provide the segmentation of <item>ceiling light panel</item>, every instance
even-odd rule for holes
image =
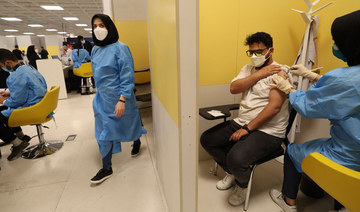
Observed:
[[[90,5],[88,0],[43,0],[4,0],[0,5],[3,5],[4,7],[0,8],[0,18],[17,18],[10,21],[5,21],[4,19],[0,19],[0,36],[13,35],[18,36],[23,35],[23,32],[34,32],[34,35],[53,35],[55,34],[60,35],[56,32],[63,31],[76,35],[91,36],[84,28],[91,28],[91,23],[90,25],[91,17],[95,14],[102,13],[103,9],[102,0],[92,0]],[[42,6],[60,6],[65,10],[57,11],[45,10]],[[37,28],[30,28],[27,24],[38,24],[43,25],[43,27]],[[75,17],[79,20],[73,19],[77,21],[68,21],[62,18],[65,17]],[[6,32],[5,29],[15,29],[19,32]],[[57,29],[57,31],[46,31],[46,29]],[[87,26],[83,25],[78,26],[75,24],[87,24]],[[9,3],[5,6],[5,2]]]
[[[64,20],[71,21],[75,21],[80,20],[76,17],[63,17]]]
[[[29,27],[43,27],[43,25],[37,24],[28,24]]]
[[[23,21],[21,19],[13,17],[2,17],[1,19],[8,21]]]
[[[58,6],[49,6],[41,5],[43,6],[39,6],[46,10],[64,10],[62,7]]]

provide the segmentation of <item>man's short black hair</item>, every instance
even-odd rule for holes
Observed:
[[[246,45],[251,45],[255,43],[262,43],[268,48],[273,47],[273,40],[271,36],[267,33],[263,32],[257,32],[257,33],[250,35],[246,38],[245,46]]]
[[[15,62],[19,61],[18,60],[14,54],[10,51],[8,49],[0,48],[0,63],[5,64],[6,59],[7,60],[10,60]]]
[[[79,41],[85,38],[82,37],[84,36],[79,35],[78,38]]]
[[[19,46],[17,45],[15,45],[15,48],[19,48]]]

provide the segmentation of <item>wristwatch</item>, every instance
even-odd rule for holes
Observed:
[[[249,129],[247,124],[246,124],[242,126],[242,129],[244,129],[250,134],[253,132]]]

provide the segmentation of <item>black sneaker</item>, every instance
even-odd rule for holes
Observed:
[[[97,176],[95,176],[91,179],[91,183],[92,183],[96,184],[101,183],[112,176],[113,172],[112,169],[108,170],[103,168],[104,169],[100,169],[96,175]]]
[[[22,152],[29,144],[29,143],[24,141],[19,145],[14,147],[14,146],[11,147],[11,151],[12,151],[10,155],[8,156],[7,160],[12,161],[20,157]]]
[[[141,142],[134,142],[132,146],[133,147],[131,152],[131,156],[134,157],[138,156],[140,152],[140,150]]]

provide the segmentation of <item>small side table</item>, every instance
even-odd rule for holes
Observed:
[[[199,115],[208,120],[215,120],[219,119],[224,118],[224,122],[226,122],[226,119],[231,116],[231,115],[230,111],[239,109],[239,104],[229,104],[227,105],[223,105],[208,107],[199,109]],[[208,113],[208,111],[215,110],[216,110],[220,111],[225,115],[221,116],[217,116],[215,117]],[[213,170],[213,168],[210,168],[210,173],[215,175],[216,177],[217,173],[218,165],[215,161],[215,165]]]

